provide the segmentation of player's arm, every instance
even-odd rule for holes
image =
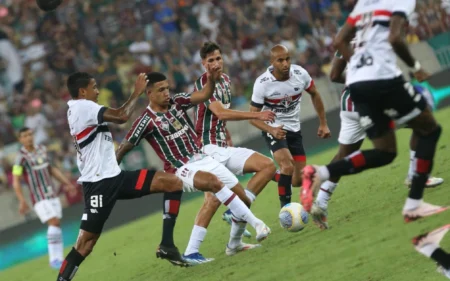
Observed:
[[[278,126],[279,127],[274,127],[270,126],[263,121],[254,119],[253,119],[249,121],[251,125],[252,125],[264,132],[268,133],[275,137],[277,139],[285,139],[286,135],[286,131],[284,130],[283,129],[284,125]],[[263,106],[259,106],[253,103],[250,107],[250,112],[261,112]]]
[[[126,123],[129,119],[134,111],[136,107],[138,99],[145,90],[148,82],[146,75],[144,73],[140,73],[135,83],[135,88],[129,99],[120,107],[116,109],[114,108],[103,108],[99,113],[99,123],[108,122],[119,124]]]
[[[320,123],[318,132],[318,136],[322,138],[327,138],[331,136],[330,130],[329,129],[327,125],[327,122],[325,110],[321,96],[314,84],[312,79],[310,85],[306,91],[306,92],[310,94],[313,105],[319,118]]]
[[[408,24],[408,20],[407,16],[409,12],[414,10],[415,5],[415,1],[410,0],[408,1],[401,1],[405,3],[398,7],[394,7],[392,16],[390,20],[390,28],[389,41],[395,52],[405,63],[414,73],[414,75],[420,82],[428,78],[429,75],[422,68],[420,64],[413,56],[409,49],[406,39],[407,30]]]
[[[20,179],[23,173],[23,168],[24,167],[19,164],[15,164],[13,167],[13,173],[12,171],[13,177],[13,187],[17,198],[19,202],[19,213],[23,215],[29,211],[29,207],[25,199],[22,189]]]
[[[116,151],[116,159],[118,164],[120,164],[127,153],[134,149],[135,146],[139,145],[140,141],[147,135],[151,133],[152,122],[150,117],[147,114],[142,115],[134,121],[132,126],[123,140]]]
[[[76,193],[76,188],[68,178],[64,175],[60,169],[54,166],[51,166],[50,171],[51,175],[55,178],[62,184],[65,191],[72,195],[75,195]]]
[[[207,107],[221,120],[228,121],[250,120],[255,119],[265,121],[274,121],[275,113],[268,111],[260,111],[256,112],[256,111],[251,112],[240,111],[227,109],[223,107],[223,104],[219,101],[214,101]]]
[[[332,82],[344,84],[346,79],[345,74],[345,69],[347,65],[347,62],[337,54],[333,59],[332,61],[332,65],[330,73],[330,78]]]
[[[124,139],[121,143],[116,151],[116,155],[117,163],[120,165],[121,162],[127,153],[134,149],[135,146],[126,139]]]
[[[216,82],[220,80],[221,74],[222,74],[220,69],[216,67],[217,68],[213,68],[213,67],[208,65],[207,68],[207,81],[203,88],[199,90],[193,92],[190,96],[190,102],[192,105],[196,105],[207,101],[212,97],[215,89]]]
[[[347,21],[342,28],[338,33],[333,43],[334,46],[337,51],[341,54],[344,59],[348,62],[353,54],[353,49],[350,42],[355,35],[356,29],[354,25],[354,21],[352,17],[350,16],[347,20]]]

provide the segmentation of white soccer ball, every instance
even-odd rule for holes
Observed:
[[[280,211],[279,216],[280,226],[290,232],[297,232],[303,230],[309,219],[308,214],[304,209],[302,205],[298,203],[289,203],[284,206]]]

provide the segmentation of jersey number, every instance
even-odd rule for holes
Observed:
[[[358,69],[365,66],[371,66],[373,63],[373,58],[372,56],[367,54],[363,54],[360,58],[360,59],[357,65],[356,66]]]
[[[274,140],[273,136],[269,133],[267,133],[267,135],[272,141],[271,140],[270,144],[272,147],[276,142],[276,140]]]
[[[103,207],[103,195],[92,195],[90,199],[90,203],[91,207],[96,208]]]

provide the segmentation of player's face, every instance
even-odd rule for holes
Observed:
[[[80,88],[80,96],[85,99],[88,100],[92,101],[97,103],[98,101],[99,91],[95,79],[91,79],[91,80],[86,88]]]
[[[33,131],[31,130],[27,130],[27,131],[20,133],[19,137],[19,141],[23,146],[28,147],[33,146],[34,142]]]
[[[154,83],[154,85],[150,88],[148,92],[151,103],[156,104],[163,107],[171,105],[170,104],[170,100],[169,85],[167,80],[165,80],[160,82]]]
[[[202,63],[205,68],[206,69],[208,65],[212,67],[213,68],[219,67],[221,72],[222,70],[223,72],[223,61],[221,53],[219,50],[215,50],[215,51],[208,54],[207,54],[206,58],[202,60]]]
[[[272,64],[275,70],[276,71],[286,77],[287,76],[289,76],[290,67],[291,63],[289,54],[286,52],[282,52],[280,53],[275,55],[273,59]]]

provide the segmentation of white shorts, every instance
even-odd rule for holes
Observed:
[[[244,166],[246,161],[256,152],[250,149],[238,147],[221,147],[214,145],[209,144],[203,147],[203,153],[207,154],[230,170],[233,174],[238,175],[243,175]]]
[[[353,144],[367,137],[365,131],[360,124],[358,112],[342,111],[340,113],[341,122],[341,126],[339,135],[338,142],[345,145]]]
[[[42,223],[46,223],[49,219],[54,218],[62,219],[62,208],[61,203],[59,198],[52,198],[54,199],[49,199],[40,201],[35,204],[34,206],[34,210],[37,215]]]
[[[235,175],[230,172],[226,167],[211,157],[206,155],[195,155],[190,162],[177,169],[176,176],[183,181],[183,191],[188,192],[193,192],[198,190],[194,186],[194,177],[197,171],[202,171],[211,173],[218,177],[218,178],[226,187],[231,189],[238,184],[238,180]]]

